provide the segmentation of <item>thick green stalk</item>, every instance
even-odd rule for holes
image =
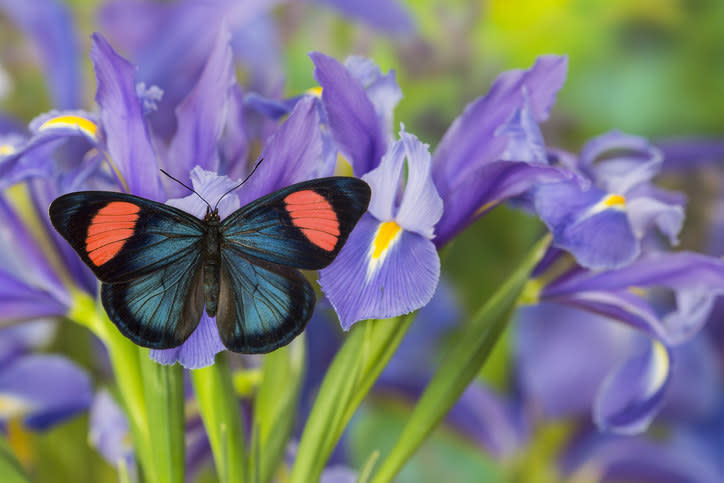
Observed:
[[[2,433],[0,433],[0,475],[2,475],[3,481],[10,483],[29,483],[30,481],[25,472],[13,453],[13,452]]]
[[[145,393],[145,399],[149,424],[149,437],[157,481],[163,483],[180,483],[184,482],[185,466],[185,432],[183,371],[180,365],[176,364],[172,366],[162,365],[157,363],[151,359],[146,349],[141,349],[140,354],[140,363]]]
[[[507,324],[511,310],[529,278],[530,274],[542,257],[550,242],[550,236],[546,236],[533,248],[515,271],[484,305],[459,336],[459,341],[447,354],[415,407],[394,447],[383,461],[372,482],[381,483],[392,481],[407,461],[444,417],[482,368]]]
[[[351,417],[396,350],[414,318],[413,313],[400,317],[384,320],[369,320],[355,325],[327,371],[307,422],[299,445],[296,460],[290,476],[290,483],[304,483],[312,481],[318,481],[327,461]]]
[[[301,335],[289,345],[266,355],[263,366],[262,381],[255,398],[254,407],[254,418],[249,462],[251,481],[265,483],[271,480],[283,457],[294,424],[298,399],[304,376],[305,356],[305,339]]]
[[[191,377],[200,413],[209,438],[219,481],[223,483],[244,483],[246,470],[245,455],[244,432],[240,412],[239,400],[236,396],[228,363],[224,353],[217,356],[215,364],[204,368],[191,371]]]

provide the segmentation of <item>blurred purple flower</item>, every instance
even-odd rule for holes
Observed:
[[[66,5],[56,0],[26,0],[22,1],[0,0],[0,9],[23,31],[35,48],[49,79],[48,86],[55,106],[60,109],[76,109],[80,103],[81,81],[80,75],[79,48],[74,23],[70,11]]]
[[[590,268],[617,268],[630,263],[640,255],[641,240],[656,227],[674,245],[684,220],[683,196],[663,191],[651,184],[652,178],[660,171],[663,160],[659,151],[642,138],[614,131],[589,141],[584,147],[574,169],[593,183],[591,187],[582,187],[577,181],[570,180],[540,185],[534,193],[536,211],[554,235],[554,246],[570,251],[581,265]]]
[[[121,409],[107,390],[100,390],[94,397],[90,412],[89,431],[89,441],[111,465],[116,467],[124,466],[127,471],[132,471],[135,467],[135,460],[130,431],[126,417]]]
[[[44,430],[85,410],[90,406],[92,395],[91,383],[88,374],[76,365],[63,357],[52,355],[37,355],[26,351],[38,341],[28,341],[27,337],[43,336],[48,329],[47,325],[32,324],[21,327],[5,329],[0,333],[0,337],[3,341],[0,356],[0,421],[5,422],[19,417],[27,427],[36,430]]]

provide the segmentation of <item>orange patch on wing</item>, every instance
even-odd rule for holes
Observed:
[[[140,207],[132,203],[116,201],[110,203],[101,209],[93,218],[88,228],[86,240],[86,250],[92,263],[97,266],[103,265],[116,256],[121,250],[127,241],[134,233]]]
[[[300,229],[310,242],[324,250],[331,251],[335,248],[340,234],[338,217],[330,203],[321,195],[311,190],[306,190],[290,194],[285,198],[286,208],[295,226]]]

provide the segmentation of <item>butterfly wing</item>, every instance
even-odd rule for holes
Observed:
[[[204,304],[202,245],[204,226],[201,221],[186,213],[173,207],[130,195],[110,192],[79,192],[62,196],[52,203],[49,210],[52,223],[103,283],[101,288],[102,302],[110,318],[123,334],[139,345],[160,349],[178,346],[193,332],[200,319]]]
[[[260,198],[243,207],[221,223],[222,251],[227,247],[235,247],[245,256],[273,263],[304,269],[322,269],[333,261],[357,222],[367,208],[371,194],[369,186],[362,180],[346,177],[331,177],[307,181],[282,189]]]
[[[221,223],[221,258],[219,306],[216,319],[222,341],[230,350],[248,353],[265,353],[287,344],[303,330],[312,314],[315,302],[314,291],[309,283],[296,268],[317,269],[325,267],[334,259],[369,203],[370,187],[362,181],[354,178],[333,177],[302,182],[267,195],[241,208]]]
[[[204,223],[191,215],[173,207],[131,195],[111,192],[91,191],[66,194],[56,199],[49,208],[50,219],[56,229],[69,243],[102,282],[117,283],[132,280],[155,271],[167,265],[180,261],[190,253],[199,251],[204,230]]]
[[[218,308],[216,320],[222,342],[229,350],[245,353],[266,353],[287,344],[303,330],[312,314],[315,302],[314,292],[311,286],[298,270],[288,267],[256,259],[251,259],[242,251],[233,246],[221,251],[220,287]]]

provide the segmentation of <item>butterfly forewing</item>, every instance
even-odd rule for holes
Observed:
[[[177,262],[189,253],[199,251],[204,230],[202,222],[191,215],[173,207],[131,195],[109,192],[79,192],[61,196],[52,203],[49,210],[51,220],[55,228],[70,244],[101,281],[109,283],[128,281],[160,269],[169,264]]]
[[[308,281],[295,269],[250,258],[244,253],[233,247],[222,251],[219,305],[216,319],[222,341],[226,347],[236,352],[251,353],[265,353],[287,344],[303,330],[312,314],[315,302],[314,292]]]
[[[330,264],[334,259],[362,214],[366,211],[370,196],[370,187],[364,182],[355,178],[332,177],[307,181],[279,190],[256,200],[245,206],[224,220],[221,225],[222,251],[228,246],[233,246],[247,256],[270,262],[303,269],[320,269]]]

